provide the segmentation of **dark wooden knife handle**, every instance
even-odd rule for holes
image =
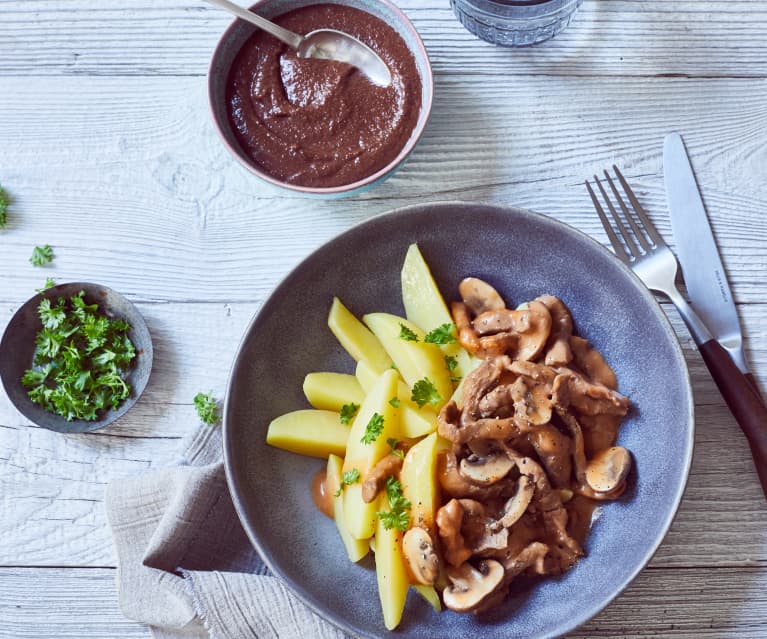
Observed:
[[[723,397],[748,440],[756,467],[765,496],[767,496],[767,409],[755,387],[739,369],[727,352],[717,341],[712,339],[699,346],[702,356]]]
[[[746,373],[744,376],[760,398],[762,397],[761,391],[752,373]]]

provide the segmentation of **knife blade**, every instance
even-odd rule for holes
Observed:
[[[670,133],[664,140],[663,164],[665,185],[672,228],[678,258],[681,264],[683,275],[692,304],[714,337],[729,354],[741,371],[749,377],[749,382],[755,385],[749,370],[743,349],[742,333],[736,308],[690,161],[681,136],[677,133]]]

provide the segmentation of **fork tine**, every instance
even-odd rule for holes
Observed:
[[[641,227],[635,222],[626,205],[623,198],[617,189],[609,173],[605,169],[604,174],[610,187],[633,231],[635,236],[645,253],[649,251],[651,247]]]
[[[634,259],[640,255],[639,249],[623,223],[620,218],[598,177],[594,174],[594,179],[606,203],[620,234],[628,249],[629,259]]]
[[[623,246],[620,242],[607,218],[605,213],[588,180],[587,179],[584,183],[588,191],[601,222],[617,256],[624,261],[629,261],[629,257]]]
[[[629,199],[630,203],[640,219],[646,231],[653,243],[652,248],[665,245],[664,241],[638,201],[633,191],[629,186],[627,182],[617,166],[613,165],[613,169]]]

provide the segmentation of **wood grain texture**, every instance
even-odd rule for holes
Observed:
[[[271,191],[234,162],[217,138],[210,121],[203,78],[7,78],[0,96],[0,134],[7,159],[0,168],[0,179],[14,198],[8,229],[1,233],[0,271],[5,274],[0,300],[20,301],[49,274],[60,280],[95,279],[137,299],[163,300],[250,301],[262,298],[301,257],[350,225],[397,206],[433,200],[461,199],[508,203],[549,213],[600,239],[605,238],[581,181],[607,165],[619,163],[663,234],[671,241],[661,171],[663,134],[676,128],[685,134],[737,302],[763,302],[767,220],[767,80],[600,79],[522,77],[507,85],[474,76],[440,81],[432,119],[423,140],[404,170],[363,197],[340,201],[308,201]],[[34,268],[26,261],[35,243],[51,242],[57,256],[51,268]],[[36,103],[35,111],[20,106]]]
[[[652,75],[767,77],[763,43],[767,36],[767,10],[760,0],[669,1],[665,0],[586,0],[568,29],[553,40],[533,49],[513,51],[491,45],[472,36],[455,18],[446,0],[403,0],[398,3],[421,34],[437,74],[489,73],[504,77],[535,74],[589,76]],[[123,7],[80,0],[4,0],[0,25],[0,49],[0,67],[6,75],[204,75],[215,44],[230,21],[229,15],[198,2],[186,4],[140,0]]]
[[[682,570],[652,568],[643,572],[627,591],[595,618],[570,635],[566,639],[591,639],[596,637],[630,639],[657,637],[680,639],[718,639],[733,637],[741,639],[762,639],[767,633],[767,592],[759,585],[764,573],[757,569],[713,569],[701,568]],[[71,570],[0,568],[0,638],[7,639],[122,639],[147,638],[149,634],[145,628],[124,619],[117,608],[113,569],[75,569]]]

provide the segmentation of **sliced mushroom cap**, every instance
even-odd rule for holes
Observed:
[[[420,584],[433,585],[438,577],[440,565],[439,557],[435,550],[434,543],[428,531],[420,527],[415,527],[408,530],[402,538],[402,550],[412,577]]]
[[[478,562],[476,568],[467,562],[456,568],[452,567],[448,569],[447,574],[451,584],[443,590],[443,600],[447,608],[457,612],[467,612],[476,608],[489,596],[496,590],[503,580],[504,576],[504,567],[497,561],[489,559]]]
[[[478,456],[473,454],[461,460],[460,465],[460,471],[462,475],[474,483],[483,486],[492,485],[505,477],[511,470],[514,466],[514,462],[505,454],[496,452],[483,457]]]
[[[594,491],[602,493],[612,493],[622,487],[631,468],[631,457],[628,450],[618,445],[604,450],[598,453],[588,462],[585,475],[587,483]]]
[[[528,308],[523,310],[509,310],[505,309],[489,311],[481,314],[474,319],[473,325],[476,332],[480,336],[480,343],[484,345],[485,336],[498,338],[502,336],[507,347],[507,353],[515,359],[526,361],[534,359],[544,348],[551,332],[551,316],[545,305],[537,301],[529,302]]]
[[[505,303],[497,291],[490,285],[484,281],[478,278],[468,277],[461,281],[458,288],[463,301],[472,311],[476,316],[486,311],[501,309],[505,308]]]
[[[551,334],[546,345],[545,364],[551,366],[561,366],[569,364],[572,360],[573,355],[569,341],[572,335],[573,325],[572,318],[568,308],[559,298],[549,295],[544,295],[536,299],[545,305],[551,314],[552,322]]]
[[[528,476],[523,475],[519,477],[516,493],[504,504],[504,511],[502,516],[498,521],[498,525],[508,529],[519,520],[527,509],[533,497],[534,491],[534,485]]]
[[[530,378],[520,376],[511,387],[511,396],[517,417],[535,425],[547,424],[551,419],[553,402],[552,397],[552,388],[550,384],[536,382]]]

